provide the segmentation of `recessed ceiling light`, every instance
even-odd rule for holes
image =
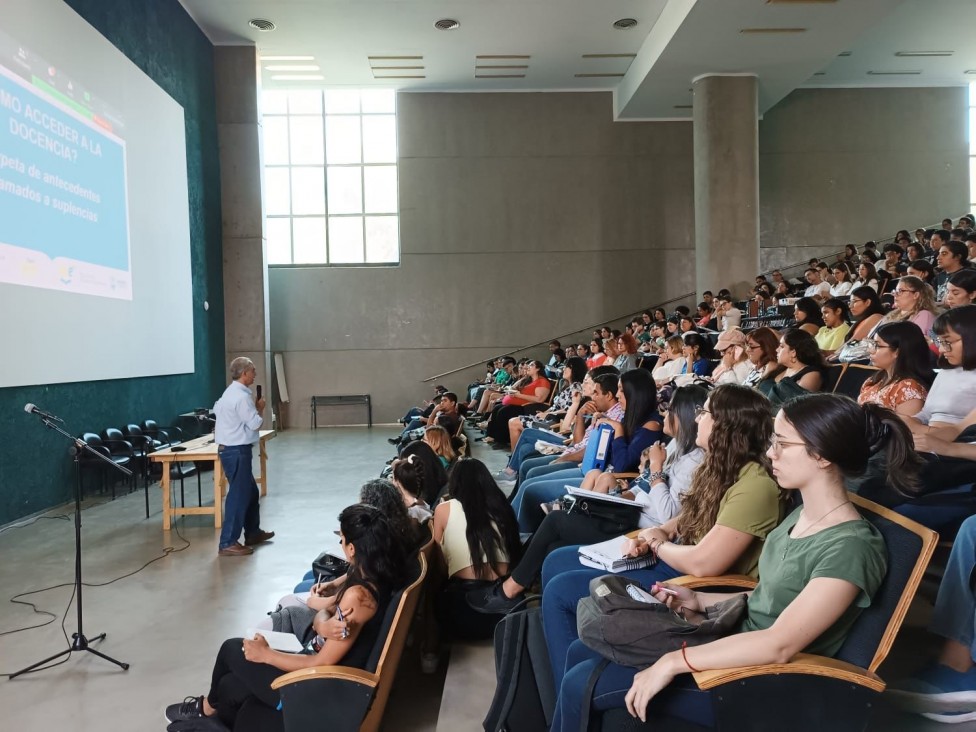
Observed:
[[[871,70],[867,71],[867,75],[889,75],[893,76],[904,75],[919,75],[923,72],[919,70],[891,71],[876,71]]]
[[[582,54],[581,58],[586,59],[605,59],[628,58],[635,58],[637,54],[631,53],[594,53],[592,54]]]
[[[576,73],[574,78],[618,78],[626,76],[624,73]]]
[[[527,74],[475,74],[475,78],[525,78]]]
[[[265,66],[266,71],[292,71],[297,72],[316,71],[320,71],[320,66],[312,64],[308,65],[277,65],[274,64]]]
[[[526,63],[521,65],[476,65],[475,68],[478,69],[526,69],[529,67]]]
[[[260,59],[263,62],[283,62],[313,61],[315,56],[308,55],[304,55],[302,56],[261,56]]]
[[[273,31],[276,27],[275,23],[269,20],[260,18],[256,18],[249,20],[248,25],[256,30],[264,32]]]
[[[899,51],[894,54],[899,57],[945,57],[952,56],[954,52],[952,51]]]
[[[406,65],[402,66],[372,66],[371,69],[375,71],[380,70],[421,70],[425,68],[423,65]]]
[[[768,27],[756,27],[752,28],[743,28],[738,31],[742,34],[793,34],[806,32],[807,28],[789,27],[782,28]]]
[[[532,57],[529,55],[477,55],[475,59],[482,60],[526,60]]]
[[[964,73],[968,75],[976,75],[976,69],[969,69],[971,70],[966,70]]]
[[[424,79],[427,77],[424,75],[378,75],[374,74],[374,79]]]
[[[371,62],[377,60],[423,60],[423,55],[395,56],[377,56],[371,55],[367,57]]]
[[[631,18],[624,18],[614,21],[613,26],[615,29],[624,30],[632,28],[638,25],[638,20]]]
[[[435,21],[433,25],[436,29],[444,31],[454,30],[459,28],[460,24],[458,20],[445,18]]]
[[[843,51],[837,55],[840,57],[849,57],[853,54],[852,53],[851,51]]]
[[[317,81],[324,80],[324,75],[294,74],[276,74],[271,76],[271,80],[282,81]]]

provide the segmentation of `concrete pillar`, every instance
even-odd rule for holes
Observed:
[[[759,271],[758,91],[757,78],[753,75],[704,75],[693,80],[694,102],[693,117],[696,263],[696,284],[699,301],[703,291],[728,287],[736,296],[747,296]]]
[[[223,268],[226,363],[238,356],[247,356],[255,362],[257,374],[256,384],[262,384],[267,402],[271,402],[271,365],[268,279],[262,190],[261,121],[259,100],[260,80],[257,50],[251,46],[216,46],[215,51],[215,86],[221,178],[221,200],[223,231]],[[271,410],[265,409],[265,424],[269,425]]]

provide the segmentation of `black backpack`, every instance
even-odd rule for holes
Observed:
[[[556,701],[556,695],[548,652],[543,632],[541,613],[539,607],[508,614],[496,625],[494,636],[494,652],[497,682],[494,698],[483,724],[485,732],[537,732],[550,729]]]

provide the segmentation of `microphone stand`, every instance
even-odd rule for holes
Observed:
[[[77,479],[75,489],[75,575],[74,585],[76,596],[77,622],[77,632],[72,634],[72,642],[70,647],[45,659],[9,675],[9,679],[37,670],[46,670],[41,667],[56,659],[76,651],[87,651],[126,670],[130,669],[129,664],[117,660],[91,647],[90,643],[102,640],[106,637],[106,632],[88,639],[83,632],[82,571],[81,556],[81,511],[82,477],[80,466],[80,457],[84,451],[95,456],[128,476],[132,476],[132,471],[116,463],[108,456],[93,448],[81,439],[73,436],[55,423],[56,416],[39,416],[44,425],[60,434],[73,443],[69,450],[72,455]]]

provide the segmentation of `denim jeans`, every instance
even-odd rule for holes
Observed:
[[[514,448],[507,467],[517,473],[523,461],[528,458],[539,455],[535,449],[535,443],[540,440],[553,444],[562,444],[562,439],[544,430],[533,428],[526,428],[521,434]]]
[[[549,456],[539,455],[539,456],[523,458],[520,465],[518,473],[518,482],[523,482],[527,479],[528,471],[544,467],[554,463],[558,456]],[[557,466],[566,464],[563,463],[556,463]]]
[[[974,567],[976,567],[976,516],[971,516],[964,521],[955,538],[939,590],[929,628],[932,633],[957,642],[970,648],[971,657],[976,661],[976,647],[974,647],[974,622],[976,622],[976,593],[974,593]]]
[[[517,504],[513,501],[521,532],[533,532],[537,530],[545,515],[540,507],[542,503],[552,501],[567,494],[567,484],[577,487],[582,483],[583,477],[578,467],[571,467],[553,471],[538,477],[531,477],[519,487],[521,498]]]
[[[229,484],[224,510],[224,518],[218,547],[222,549],[237,544],[243,529],[245,539],[260,532],[259,494],[252,470],[252,445],[226,446],[219,451],[219,458]]]

